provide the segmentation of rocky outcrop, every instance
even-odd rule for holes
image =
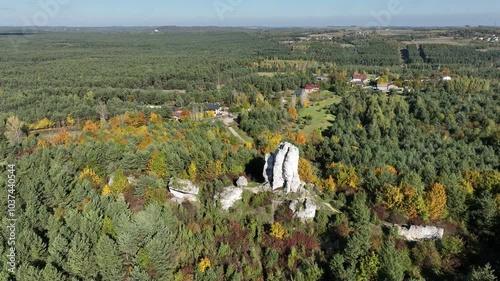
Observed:
[[[168,187],[170,192],[174,197],[174,201],[181,203],[187,200],[187,201],[196,202],[197,200],[197,196],[199,192],[199,188],[194,185],[191,181],[175,178],[171,178],[169,182]]]
[[[409,226],[401,226],[395,225],[399,235],[404,237],[408,241],[430,240],[431,239],[442,239],[444,233],[444,229],[433,226],[417,226],[413,225]]]
[[[303,184],[300,180],[298,173],[299,153],[299,149],[295,146],[289,143],[281,143],[278,149],[273,153],[266,154],[263,174],[266,184],[270,186],[273,191],[284,186],[286,193],[300,191]]]
[[[242,199],[243,189],[244,188],[234,187],[230,187],[224,188],[219,194],[215,196],[215,200],[219,201],[223,210],[227,210],[233,206],[235,202]]]
[[[247,187],[248,185],[248,180],[243,176],[241,176],[241,178],[240,176],[236,182],[236,185],[239,187]]]
[[[316,211],[318,207],[317,206],[312,200],[308,199],[304,199],[300,200],[295,200],[291,201],[289,207],[296,215],[299,218],[303,221],[314,219],[316,212]]]

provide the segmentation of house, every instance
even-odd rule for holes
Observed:
[[[442,76],[441,79],[443,81],[450,81],[453,79],[449,76]]]
[[[172,119],[179,120],[180,120],[182,115],[183,111],[180,110],[176,108],[175,107],[172,111]]]
[[[368,79],[368,75],[364,74],[354,74],[352,77],[351,82],[350,80],[352,86],[359,85],[365,85],[369,83],[370,81],[370,79]]]
[[[318,85],[306,85],[304,88],[305,93],[310,93],[315,92],[320,90],[320,86]]]
[[[223,114],[222,113],[222,108],[220,104],[221,103],[206,103],[205,105],[206,111],[212,111],[217,115]]]
[[[389,93],[392,89],[393,90],[399,91],[401,89],[393,83],[388,83],[386,84],[379,84],[377,85],[377,89],[383,92]]]

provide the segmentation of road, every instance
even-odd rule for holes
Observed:
[[[232,122],[233,124],[235,119],[238,117],[232,118],[228,116],[225,116],[221,118],[223,122],[232,134],[237,138],[243,143],[247,142],[231,127]]]

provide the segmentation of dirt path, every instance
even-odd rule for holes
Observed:
[[[225,116],[221,118],[223,122],[231,133],[243,143],[247,142],[231,127],[231,125],[234,121],[235,118],[227,117],[229,116]]]

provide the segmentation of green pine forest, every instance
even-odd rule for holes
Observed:
[[[500,30],[478,29],[409,30],[405,33],[379,35],[376,30],[365,30],[362,36],[349,30],[209,28],[163,27],[157,33],[146,29],[70,29],[63,31],[40,30],[24,35],[5,29],[0,34],[0,241],[0,280],[38,281],[66,280],[70,281],[225,280],[397,280],[497,280],[500,272],[500,166],[500,48],[466,38],[472,34],[500,34]],[[263,181],[264,154],[275,151],[281,142],[289,142],[300,148],[299,175],[321,206],[313,220],[301,221],[287,206],[298,195],[267,191],[257,192]],[[16,176],[16,273],[9,273],[8,180],[13,171]],[[443,239],[408,242],[394,230],[393,225],[437,226],[444,229]],[[171,178],[188,179],[201,188],[196,202],[176,203],[167,186]],[[243,175],[250,183],[239,200],[226,212],[213,197]],[[351,86],[350,80],[354,73],[389,81],[402,90],[386,92]],[[243,139],[236,137],[222,120],[203,107],[206,103],[220,103],[236,119],[231,125]],[[464,38],[459,44],[420,43],[435,35]],[[318,84],[321,90],[304,98],[294,96],[294,91],[309,84]],[[301,40],[310,35],[329,32],[337,34],[328,40]],[[440,81],[444,75],[453,77],[451,81]]]

